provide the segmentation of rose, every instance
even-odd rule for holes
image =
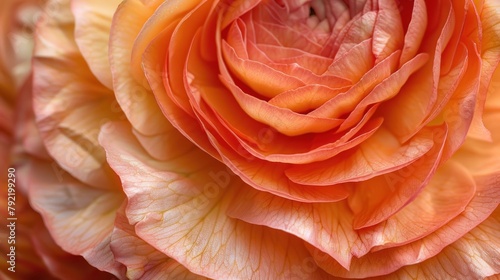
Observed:
[[[0,176],[2,192],[0,206],[3,218],[16,218],[7,220],[0,233],[1,242],[1,279],[52,279],[56,277],[63,279],[109,279],[109,274],[101,272],[91,266],[80,256],[74,256],[64,251],[55,243],[46,228],[40,215],[31,208],[27,200],[26,177],[30,176],[23,167],[28,152],[42,159],[48,157],[39,140],[33,119],[33,113],[31,107],[31,84],[30,73],[33,44],[33,37],[34,25],[44,1],[33,0],[13,1],[9,0],[0,2],[0,37],[2,41],[0,48],[0,149],[0,167],[2,171]]]
[[[498,212],[498,132],[493,125],[498,115],[498,65],[499,50],[498,9],[492,1],[479,2],[369,1],[365,3],[312,1],[293,6],[292,1],[236,1],[232,2],[194,1],[126,1],[114,12],[117,2],[105,7],[96,1],[72,1],[75,34],[65,32],[64,26],[73,24],[68,7],[41,22],[35,69],[35,111],[42,136],[51,156],[69,173],[86,185],[73,186],[90,206],[85,210],[108,229],[99,233],[100,245],[71,243],[65,224],[87,229],[71,218],[56,222],[70,212],[76,202],[56,208],[42,191],[32,193],[31,200],[44,215],[53,215],[49,229],[73,254],[93,250],[85,257],[95,266],[100,256],[114,254],[114,266],[99,266],[122,278],[121,264],[127,268],[127,278],[149,278],[191,272],[213,278],[309,278],[386,276],[397,278],[414,275],[432,278],[463,276],[478,278],[498,274],[498,254],[484,239],[497,244]],[[117,184],[104,159],[103,152],[122,182]],[[120,188],[127,195],[126,209],[120,208]],[[117,109],[121,107],[130,123],[107,121],[124,120]],[[55,194],[68,191],[45,184]],[[115,206],[102,202],[113,197]],[[306,37],[296,30],[314,35]],[[109,67],[106,48],[109,42]],[[118,212],[110,217],[103,213]]]

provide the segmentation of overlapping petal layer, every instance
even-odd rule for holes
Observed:
[[[40,159],[27,161],[32,174],[29,190],[32,205],[41,213],[56,242],[71,253],[83,255],[91,264],[120,278],[153,279],[158,277],[235,279],[274,278],[321,279],[379,277],[407,278],[486,277],[499,273],[498,252],[487,246],[487,242],[497,245],[500,168],[499,108],[500,6],[494,1],[447,0],[429,1],[366,0],[194,1],[132,0],[107,2],[75,0],[53,1],[62,4],[54,15],[44,14],[38,26],[34,79],[34,104],[37,127],[54,165]],[[34,156],[41,142],[25,142]],[[9,122],[0,121],[0,129],[10,132]]]

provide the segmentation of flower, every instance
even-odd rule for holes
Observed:
[[[50,173],[48,162],[31,162],[34,179],[28,193],[34,209],[41,213],[55,241],[67,252],[84,256],[89,263],[120,278],[138,279],[177,278],[253,279],[412,278],[483,278],[500,273],[499,254],[492,244],[499,244],[500,161],[500,132],[494,123],[500,118],[500,67],[500,6],[493,0],[404,1],[388,0],[344,1],[241,0],[231,1],[139,1],[49,0],[37,29],[34,68],[34,112],[42,141],[64,175]]]

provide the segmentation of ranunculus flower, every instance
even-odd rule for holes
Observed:
[[[31,163],[30,201],[42,215],[55,241],[67,252],[84,256],[89,263],[120,278],[141,279],[182,278],[251,279],[417,278],[430,279],[464,278],[477,280],[500,273],[500,209],[500,130],[497,123],[500,119],[500,4],[497,0],[399,1],[392,0],[342,1],[245,0],[225,1],[149,0],[107,1],[85,0],[50,0],[38,25],[34,69],[34,114],[46,149],[59,168],[50,168],[50,161]]]

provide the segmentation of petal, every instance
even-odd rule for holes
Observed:
[[[317,261],[318,265],[332,275],[340,277],[361,278],[384,275],[391,273],[404,266],[412,264],[418,264],[430,258],[439,254],[445,247],[459,239],[489,217],[493,211],[497,208],[500,202],[500,179],[498,171],[494,174],[474,177],[476,185],[476,192],[470,203],[462,213],[440,228],[429,235],[421,239],[406,245],[389,248],[368,254],[360,258],[353,258],[351,262],[350,271],[346,270],[334,260],[319,254],[313,254],[314,259]],[[456,275],[450,274],[451,278],[456,278],[460,279],[462,275]],[[497,247],[486,245],[493,250]],[[477,264],[485,263],[482,261]],[[463,267],[466,269],[469,265]]]
[[[355,213],[354,228],[358,229],[374,225],[385,220],[417,197],[416,196],[429,181],[438,166],[447,132],[446,126],[431,128],[434,144],[431,150],[416,161],[409,165],[394,172],[390,173],[364,181],[358,182],[356,185],[355,191],[349,198],[349,204]],[[428,131],[423,130],[424,136]]]
[[[376,251],[386,248],[400,246],[417,240],[432,233],[463,212],[475,194],[476,188],[474,179],[472,177],[464,167],[455,161],[450,160],[445,164],[439,167],[438,170],[429,183],[415,199],[398,212],[383,222],[374,226],[358,231],[361,241],[369,248],[376,246]]]
[[[72,175],[84,182],[94,186],[113,188],[117,179],[105,161],[103,150],[97,143],[97,136],[102,125],[108,121],[120,118],[122,114],[120,109],[113,106],[113,93],[107,88],[100,84],[90,71],[87,66],[77,47],[72,34],[67,32],[68,26],[73,27],[74,21],[70,12],[69,1],[62,2],[54,1],[58,3],[48,5],[47,9],[52,5],[59,5],[58,13],[49,12],[43,13],[37,27],[36,40],[36,46],[34,56],[33,105],[37,123],[40,133],[50,155],[57,160],[60,165]]]
[[[500,59],[500,13],[497,11],[500,9],[500,5],[494,1],[485,1],[485,2],[480,11],[482,30],[482,46],[481,55],[482,59],[481,82],[480,92],[478,96],[478,101],[476,104],[475,113],[469,133],[470,136],[480,139],[489,140],[489,133],[482,122],[481,118],[487,90],[490,81],[493,82],[498,79],[491,76],[497,67]],[[499,77],[497,73],[495,77]]]
[[[389,55],[402,47],[404,38],[401,16],[398,10],[398,4],[393,0],[391,1],[378,1],[378,12],[373,31],[373,43],[372,50],[377,62],[385,58]]]
[[[300,238],[311,244],[314,248],[323,252],[329,255],[345,268],[348,270],[352,256],[351,251],[356,250],[353,246],[358,237],[357,233],[352,229],[352,222],[353,216],[349,208],[344,202],[332,203],[306,203],[294,201],[279,197],[272,194],[248,188],[241,188],[237,193],[235,198],[231,203],[228,210],[228,215],[252,224],[262,225],[287,232]]]
[[[114,93],[120,107],[134,127],[142,134],[148,136],[158,135],[165,132],[169,126],[150,91],[150,87],[145,78],[141,68],[142,53],[138,51],[138,48],[143,49],[142,47],[150,43],[149,37],[139,40],[137,38],[142,28],[149,17],[153,15],[154,11],[163,1],[156,0],[143,3],[138,0],[129,0],[123,2],[118,8],[113,18],[113,22],[111,27],[109,51],[110,63],[113,79]],[[137,63],[136,67],[132,67],[132,63],[131,58]],[[137,50],[133,58],[132,56],[132,49]],[[158,31],[156,25],[148,25]],[[134,46],[136,42],[141,47],[135,47]],[[172,1],[168,1],[165,5],[173,3]],[[161,68],[151,68],[157,70]]]
[[[500,230],[500,208],[496,208],[498,209],[487,219],[457,241],[447,247],[440,253],[436,256],[427,260],[420,264],[405,267],[395,273],[386,279],[405,279],[409,278],[414,279],[418,274],[418,278],[429,279],[460,278],[463,279],[484,279],[490,276],[500,274],[500,255],[498,248],[500,245],[500,239],[498,233]]]
[[[110,29],[113,15],[117,7],[121,0],[114,0],[104,1],[94,0],[90,1],[74,0],[71,6],[73,14],[75,18],[75,40],[90,69],[96,78],[104,85],[111,90],[113,85],[108,57],[108,46]]]
[[[413,8],[409,25],[406,33],[404,39],[404,45],[401,56],[400,61],[400,66],[416,55],[424,37],[427,26],[427,14],[426,5],[424,0],[416,0],[413,4]]]
[[[116,260],[127,267],[127,271],[126,275],[127,279],[178,279],[193,280],[198,279],[202,280],[208,278],[196,275],[191,272],[174,260],[154,248],[137,236],[133,226],[129,224],[125,215],[123,207],[118,211],[110,245]]]
[[[363,181],[377,176],[397,170],[412,163],[429,151],[433,145],[430,134],[424,134],[419,137],[415,137],[408,143],[404,145],[399,144],[399,143],[393,134],[381,126],[370,138],[360,144],[356,150],[351,150],[325,161],[292,167],[286,171],[287,177],[294,182],[307,185],[324,186],[347,182]]]
[[[146,155],[132,135],[129,127],[123,124],[116,124],[116,139],[101,138],[101,142],[106,149],[110,163],[123,180],[123,186],[129,200],[126,213],[130,223],[134,225],[137,235],[160,251],[168,255],[195,273],[218,279],[287,278],[294,273],[292,264],[300,263],[311,258],[300,240],[278,231],[263,227],[249,224],[227,217],[226,212],[229,203],[234,197],[233,191],[247,186],[227,171],[212,158],[200,150],[195,148],[190,152],[169,161],[159,162]],[[309,278],[323,277],[322,271],[316,269],[310,272]]]
[[[115,217],[115,212],[123,201],[123,194],[93,188],[67,176],[62,180],[55,175],[49,163],[34,160],[29,164],[30,179],[28,183],[30,201],[34,209],[41,214],[47,227],[57,244],[69,253],[83,256],[91,265],[114,274],[120,278],[123,273],[123,268],[114,260],[109,245]]]

